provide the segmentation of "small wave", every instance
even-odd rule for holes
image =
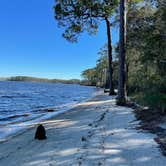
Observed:
[[[48,109],[44,109],[41,111],[48,112],[54,112],[55,110],[56,109],[49,108]]]
[[[9,117],[0,118],[0,121],[6,121],[12,119],[23,117],[27,117],[31,115],[28,113],[24,113],[26,114],[19,114],[8,116]]]
[[[3,95],[1,96],[0,97],[3,98],[10,98],[8,99],[17,98],[25,98],[30,96],[24,95]]]
[[[1,98],[13,98],[15,96],[9,96],[5,95],[7,96],[1,96]]]
[[[41,112],[39,113],[44,112],[54,112],[58,110],[59,109],[51,108],[40,108],[42,109],[38,109],[31,111],[33,112],[38,113]]]

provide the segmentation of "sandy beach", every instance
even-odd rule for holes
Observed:
[[[155,135],[147,133],[143,131],[137,130],[135,128],[138,124],[134,117],[133,110],[129,108],[116,106],[114,97],[110,97],[104,94],[101,94],[88,101],[80,104],[76,107],[69,111],[44,122],[43,123],[46,129],[47,135],[47,139],[42,141],[34,140],[35,129],[34,127],[19,135],[0,143],[0,165],[3,166],[166,166],[166,158],[161,153],[154,139]]]

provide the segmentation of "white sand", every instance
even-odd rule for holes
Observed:
[[[134,129],[137,123],[132,121],[135,119],[131,109],[128,108],[115,106],[115,100],[105,95],[100,95],[87,102],[81,104],[77,107],[66,113],[59,115],[51,120],[45,121],[45,125],[47,132],[48,139],[43,141],[38,141],[33,139],[35,131],[34,128],[20,135],[0,144],[0,165],[3,166],[80,166],[146,166],[166,166],[166,157],[162,156],[153,139],[155,135],[142,132]]]

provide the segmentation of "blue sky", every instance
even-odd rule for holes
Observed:
[[[15,1],[7,0],[1,0],[0,3],[0,70],[0,77],[4,77],[20,75],[25,75],[38,77],[67,79],[74,78],[80,78],[80,73],[84,70],[91,67],[95,67],[96,60],[100,57],[96,54],[102,46],[107,42],[105,25],[102,23],[99,30],[98,34],[94,36],[90,36],[86,33],[82,34],[79,39],[78,43],[74,44],[68,42],[61,36],[63,29],[58,28],[55,20],[53,10],[54,0],[13,0]],[[113,32],[113,43],[117,42],[118,30],[114,29]]]

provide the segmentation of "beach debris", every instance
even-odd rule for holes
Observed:
[[[104,112],[101,116],[99,120],[100,121],[101,121],[105,118],[106,112]]]
[[[54,112],[56,110],[51,108],[45,108],[47,109],[43,109],[42,111],[47,112]]]
[[[92,137],[93,135],[92,131],[88,131],[88,138]]]
[[[83,141],[87,141],[87,140],[83,135],[81,139]]]
[[[100,163],[99,161],[98,166],[102,166],[103,165],[101,161]]]
[[[89,125],[88,123],[88,126],[92,126],[91,122]]]
[[[47,138],[46,135],[46,131],[43,125],[41,124],[37,127],[35,135],[35,139],[42,140],[43,140]]]

